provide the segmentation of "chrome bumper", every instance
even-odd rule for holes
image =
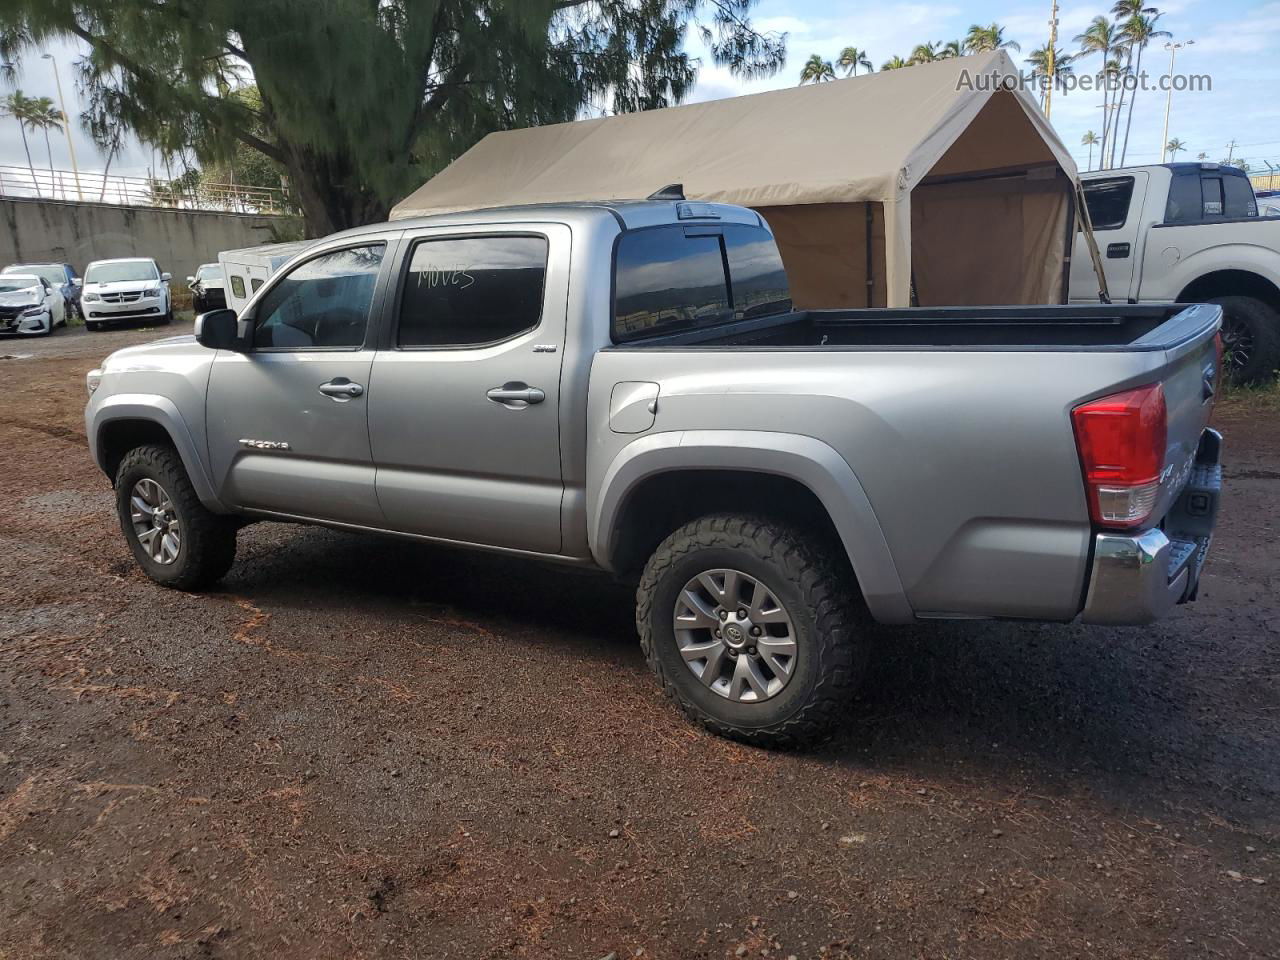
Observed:
[[[1175,605],[1194,600],[1211,541],[1221,487],[1221,434],[1208,428],[1202,435],[1191,476],[1160,528],[1134,534],[1100,533],[1095,536],[1093,562],[1082,620],[1088,624],[1133,625],[1149,623],[1165,615]]]

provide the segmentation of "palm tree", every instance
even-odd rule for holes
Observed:
[[[910,61],[903,59],[900,55],[896,55],[884,62],[880,68],[882,72],[888,70],[900,69],[911,65]]]
[[[1092,170],[1092,159],[1093,149],[1100,141],[1098,136],[1090,129],[1082,136],[1081,143],[1089,148],[1087,170]]]
[[[1208,156],[1207,152],[1202,152],[1198,154],[1197,158],[1200,162],[1204,162],[1208,160]]]
[[[944,43],[938,53],[938,59],[951,59],[960,57],[964,55],[964,46],[963,41],[957,39]]]
[[[912,51],[907,64],[914,65],[925,63],[933,62],[939,59],[938,45],[932,42],[917,45]]]
[[[1156,23],[1162,15],[1153,8],[1144,8],[1153,12],[1149,15],[1139,13],[1134,15],[1122,25],[1121,34],[1131,53],[1136,47],[1137,55],[1134,67],[1134,73],[1140,76],[1142,53],[1153,39],[1172,36],[1170,32],[1156,29]],[[1137,90],[1130,98],[1124,141],[1121,154],[1121,165],[1124,165]]]
[[[1075,37],[1074,41],[1080,45],[1080,56],[1087,56],[1096,53],[1102,54],[1103,66],[1102,72],[1107,78],[1111,75],[1109,69],[1112,53],[1115,48],[1117,40],[1115,31],[1110,21],[1104,16],[1099,15],[1094,18],[1084,32]],[[1103,126],[1100,147],[1101,156],[1105,159],[1110,127],[1109,92],[1109,84],[1103,84]]]
[[[835,64],[845,71],[846,76],[856,76],[859,67],[865,68],[869,72],[873,72],[873,66],[865,50],[861,50],[853,46],[847,46],[840,53]]]
[[[800,76],[800,86],[809,83],[818,83],[836,79],[835,72],[831,62],[823,60],[821,56],[815,53],[811,55],[802,70]]]
[[[1048,43],[1042,47],[1033,50],[1025,62],[1031,65],[1033,78],[1048,78],[1050,70]],[[1073,63],[1075,56],[1067,53],[1060,49],[1055,49],[1052,64],[1052,70],[1055,77],[1073,74],[1074,70]],[[1048,83],[1040,84],[1040,103],[1043,110]]]
[[[42,130],[46,141],[46,148],[52,186],[57,181],[53,163],[49,133],[50,129],[62,132],[63,114],[54,107],[52,99],[48,97],[39,97],[30,101],[31,105],[30,114],[25,124],[33,131],[37,129]]]
[[[986,26],[975,24],[971,25],[964,39],[964,48],[966,53],[973,54],[997,50],[1005,48],[1020,52],[1020,45],[1013,41],[1004,39],[1004,28],[994,22]]]
[[[1184,142],[1177,138],[1173,138],[1166,144],[1165,149],[1168,153],[1170,162],[1174,161],[1177,152],[1185,151],[1187,148]]]
[[[26,97],[19,88],[4,98],[0,107],[5,115],[12,117],[19,122],[22,139],[34,190],[39,196],[39,189],[26,135],[28,119],[34,114],[33,106],[36,102],[36,98]]]

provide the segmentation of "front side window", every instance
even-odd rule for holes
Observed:
[[[1118,177],[1089,181],[1084,184],[1085,197],[1091,223],[1095,230],[1108,230],[1122,228],[1126,221],[1134,186],[1134,177]]]
[[[542,236],[485,236],[424,240],[417,243],[412,252],[401,298],[397,343],[401,347],[455,347],[494,344],[537,328],[541,318],[548,252],[548,241]]]
[[[355,348],[363,344],[377,277],[383,259],[384,244],[376,244],[333,251],[302,263],[277,282],[257,306],[254,346],[259,349]]]

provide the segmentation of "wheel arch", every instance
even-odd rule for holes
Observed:
[[[175,405],[168,398],[136,395],[117,395],[106,399],[93,411],[87,432],[94,461],[113,482],[119,464],[128,451],[139,446],[153,443],[168,445],[176,450],[200,499],[210,510],[220,513],[229,512],[218,498],[198,450],[195,441]]]
[[[695,517],[718,512],[756,513],[789,521],[833,538],[841,544],[872,614],[881,622],[908,622],[914,619],[884,535],[865,492],[849,464],[830,445],[809,436],[753,431],[694,431],[651,435],[631,442],[618,453],[603,475],[599,489],[589,505],[588,539],[596,563],[623,576],[635,572],[665,535]]]
[[[1272,280],[1251,270],[1234,268],[1224,268],[1205,273],[1185,285],[1175,300],[1180,303],[1202,302],[1220,296],[1249,296],[1260,300],[1280,312],[1280,288]]]

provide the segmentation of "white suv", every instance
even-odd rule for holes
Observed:
[[[171,274],[160,272],[154,260],[149,258],[129,258],[93,261],[85,271],[80,305],[88,330],[99,330],[105,322],[116,320],[150,320],[165,324],[172,322],[172,306],[169,285]]]

